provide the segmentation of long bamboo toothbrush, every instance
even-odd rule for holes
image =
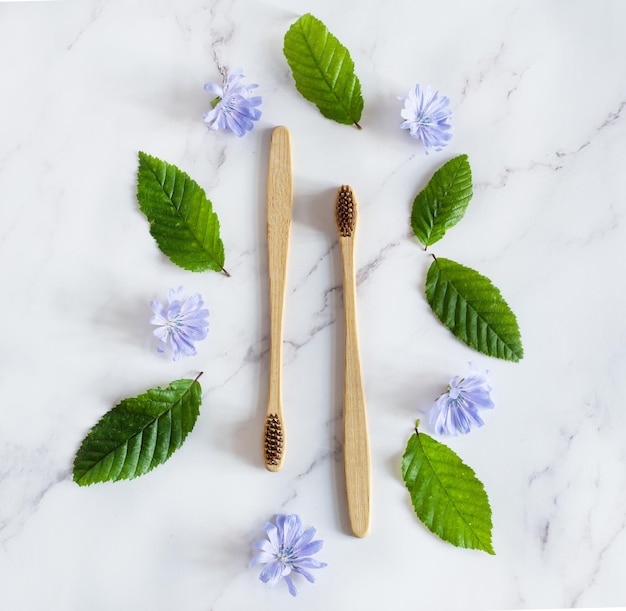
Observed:
[[[341,247],[343,267],[343,287],[345,318],[345,368],[344,391],[344,452],[347,504],[351,529],[356,536],[363,537],[369,532],[371,508],[371,463],[366,411],[362,380],[358,341],[356,307],[356,284],[354,258],[357,217],[357,201],[351,187],[343,185],[338,189],[335,203],[336,223]]]
[[[270,371],[268,403],[263,438],[265,467],[270,471],[278,471],[282,466],[285,450],[285,428],[283,416],[281,379],[283,316],[285,298],[287,263],[293,202],[293,190],[290,135],[286,127],[278,126],[272,132],[269,157],[267,184],[267,223],[268,257],[270,311]]]

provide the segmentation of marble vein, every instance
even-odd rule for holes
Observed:
[[[621,120],[623,111],[626,106],[626,101],[622,100],[617,104],[617,108],[598,121],[596,127],[591,128],[593,136],[566,150],[558,149],[551,154],[552,159],[547,161],[530,161],[522,166],[505,166],[495,181],[481,182],[475,182],[475,189],[502,189],[507,186],[511,178],[532,173],[538,170],[547,170],[551,172],[558,172],[564,169],[567,163],[573,161],[584,151],[594,143],[595,139],[603,133],[605,129],[615,126]]]
[[[71,52],[80,40],[81,40],[88,30],[92,28],[97,22],[107,6],[112,0],[95,0],[89,13],[87,21],[75,35],[72,41],[67,45],[66,50]]]
[[[233,4],[232,0],[212,0],[209,11],[210,15],[210,34],[211,40],[210,47],[213,60],[222,78],[226,75],[227,71],[236,66],[230,66],[223,60],[223,55],[228,46],[232,41],[236,28],[235,24],[230,15]]]
[[[608,535],[606,543],[595,552],[591,567],[588,573],[586,580],[583,584],[579,584],[577,591],[572,594],[565,604],[569,608],[578,608],[582,599],[596,583],[597,578],[602,571],[604,558],[607,553],[618,541],[619,537],[623,536],[626,530],[626,518]]]
[[[485,60],[481,62],[484,66],[480,67],[476,75],[470,76],[465,78],[463,85],[461,89],[461,94],[459,104],[463,103],[464,99],[468,96],[470,92],[480,87],[483,83],[486,77],[491,74],[492,71],[497,68],[504,53],[505,49],[505,43],[501,42],[498,47],[497,50],[488,55]],[[507,99],[509,96],[507,93]]]
[[[382,247],[378,253],[357,271],[357,287],[367,282],[374,274],[387,258],[389,254],[399,247],[402,243],[399,241],[394,241]]]
[[[15,446],[9,446],[6,450],[2,463],[3,467],[0,473],[0,490],[10,498],[10,502],[6,499],[3,504],[0,514],[0,542],[4,547],[12,539],[18,536],[31,517],[39,510],[40,506],[50,491],[60,483],[71,479],[71,468],[62,469],[55,472],[51,465],[45,465],[49,459],[48,449],[44,447],[31,448]]]

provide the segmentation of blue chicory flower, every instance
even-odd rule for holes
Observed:
[[[209,83],[204,85],[204,89],[216,96],[212,103],[212,109],[204,115],[203,120],[211,130],[229,130],[239,137],[252,130],[255,122],[261,117],[261,111],[257,108],[262,102],[261,96],[251,96],[251,91],[259,85],[255,84],[245,85],[240,83],[244,76],[241,69],[237,68],[229,75],[225,76],[223,84]]]
[[[297,590],[291,578],[291,573],[298,573],[302,575],[310,582],[314,583],[314,576],[307,570],[322,568],[328,565],[310,557],[321,549],[323,545],[323,540],[313,540],[316,533],[315,527],[303,531],[301,518],[296,514],[284,515],[276,515],[275,524],[269,522],[265,524],[264,528],[267,538],[255,542],[253,547],[259,551],[250,562],[250,566],[265,564],[259,578],[263,583],[268,583],[272,586],[284,578],[291,595],[296,596]]]
[[[436,151],[440,150],[448,144],[452,137],[450,132],[452,127],[450,122],[452,115],[449,105],[450,100],[445,96],[440,96],[438,91],[432,94],[429,86],[424,92],[418,83],[409,93],[407,98],[398,98],[404,105],[400,115],[405,120],[400,127],[409,130],[412,137],[423,142],[426,154],[432,149]]]
[[[181,354],[187,356],[192,356],[197,353],[195,343],[206,338],[208,331],[208,321],[209,311],[203,308],[204,303],[202,297],[199,293],[194,294],[187,298],[184,297],[184,290],[182,286],[175,289],[170,289],[168,296],[168,304],[166,308],[161,302],[154,300],[150,303],[153,313],[150,323],[157,326],[153,333],[158,338],[160,343],[170,347],[173,361],[177,361]],[[163,348],[159,345],[158,352],[164,352]]]
[[[478,413],[479,409],[494,409],[494,404],[490,396],[491,386],[488,381],[489,371],[477,372],[472,366],[472,373],[464,378],[456,376],[451,380],[447,391],[438,398],[430,409],[430,424],[434,424],[436,433],[454,435],[458,433],[467,434],[473,425],[480,427],[485,423]]]

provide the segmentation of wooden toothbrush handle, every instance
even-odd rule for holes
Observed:
[[[267,182],[267,224],[270,324],[270,358],[269,391],[266,422],[264,431],[265,465],[268,470],[275,471],[280,469],[284,457],[285,429],[283,419],[281,382],[283,319],[286,285],[287,267],[293,200],[293,189],[290,134],[286,127],[279,126],[273,130],[271,138]]]
[[[366,536],[370,528],[371,504],[371,457],[358,342],[356,307],[356,284],[355,279],[353,237],[341,239],[344,277],[345,339],[344,419],[344,451],[346,490],[349,519],[353,533],[360,538]]]

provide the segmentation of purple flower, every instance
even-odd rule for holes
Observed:
[[[181,354],[188,356],[196,355],[196,349],[194,343],[206,338],[208,331],[208,319],[209,311],[201,308],[204,304],[202,297],[198,292],[188,298],[183,297],[183,286],[169,290],[167,307],[155,300],[150,303],[153,313],[150,323],[158,327],[153,333],[165,347],[169,344],[173,361],[177,361]],[[163,348],[159,345],[158,352],[164,352]]]
[[[212,102],[212,109],[204,115],[203,120],[211,130],[229,130],[239,137],[252,130],[255,122],[261,117],[261,111],[257,108],[262,102],[262,98],[258,96],[251,96],[251,91],[259,85],[244,85],[240,82],[244,76],[241,69],[237,68],[228,76],[224,75],[224,81],[222,85],[215,83],[204,84],[204,89],[216,96]]]
[[[478,372],[472,367],[472,373],[466,377],[455,376],[450,382],[447,392],[441,395],[430,408],[430,423],[434,424],[436,433],[454,435],[458,433],[468,433],[473,425],[481,427],[484,423],[478,412],[479,409],[492,409],[494,404],[490,397],[491,386],[488,381],[489,371]]]
[[[409,93],[407,98],[397,98],[405,104],[400,116],[405,120],[401,125],[401,129],[409,129],[411,137],[422,141],[427,155],[430,148],[436,151],[440,150],[446,146],[452,138],[450,121],[452,113],[449,107],[449,99],[445,96],[439,96],[438,92],[431,94],[430,86],[424,92],[418,83]]]
[[[325,568],[326,564],[310,557],[323,547],[323,540],[312,540],[316,533],[315,528],[309,528],[303,532],[301,519],[297,514],[276,515],[275,524],[267,522],[264,527],[267,537],[254,543],[254,549],[260,550],[250,562],[250,566],[265,564],[259,577],[262,582],[268,583],[272,586],[284,578],[291,595],[296,596],[297,590],[290,576],[292,572],[302,574],[309,582],[314,583],[314,577],[307,569]]]

